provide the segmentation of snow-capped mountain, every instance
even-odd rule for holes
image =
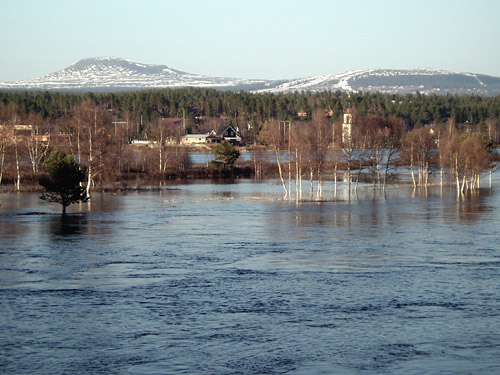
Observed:
[[[244,86],[255,88],[266,87],[267,81],[232,78],[211,77],[207,76],[192,74],[170,68],[165,65],[142,64],[119,58],[105,57],[83,59],[57,72],[31,80],[4,83],[0,83],[0,89],[45,90],[105,90],[109,91],[118,90],[127,90],[153,88],[180,87],[213,87],[230,89],[235,87]]]
[[[321,91],[356,91],[369,92],[398,93],[402,94],[419,92],[423,94],[444,94],[448,93],[459,94],[500,95],[500,78],[477,74],[467,73],[455,73],[442,70],[424,69],[402,70],[379,70],[361,70],[329,75],[319,76],[288,81],[277,86],[261,90],[258,92],[291,92],[305,90],[316,92]]]
[[[444,94],[448,93],[457,94],[500,95],[500,78],[485,75],[469,73],[455,73],[441,70],[425,69],[403,70],[389,70],[385,69],[353,71],[349,72],[289,80],[268,80],[213,77],[193,74],[173,69],[165,65],[142,64],[119,58],[103,57],[83,59],[66,68],[43,77],[23,81],[0,83],[0,89],[35,90],[58,90],[103,91],[131,90],[152,88],[199,87],[207,87],[231,90],[244,90],[254,92],[267,92],[272,93],[304,91],[316,92],[323,91],[353,91],[395,93],[405,94],[419,92],[425,94]]]

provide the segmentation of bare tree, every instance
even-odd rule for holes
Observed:
[[[342,147],[341,126],[340,122],[332,122],[332,143],[330,146],[333,164],[334,170],[334,199],[337,195],[338,179],[338,167],[343,157]]]
[[[82,103],[75,108],[73,117],[74,125],[76,132],[78,156],[78,162],[86,166],[87,170],[87,182],[86,191],[87,197],[90,197],[90,193],[95,184],[95,179],[102,171],[104,164],[104,159],[107,142],[106,129],[110,122],[108,113],[91,101],[90,100]]]
[[[485,120],[486,128],[486,133],[489,139],[491,139],[492,143],[497,145],[500,141],[500,132],[498,120],[490,118],[489,118]]]
[[[309,123],[301,122],[296,122],[291,130],[291,141],[290,143],[292,151],[292,157],[295,167],[295,185],[296,193],[295,195],[296,201],[303,200],[303,170],[305,161],[309,159],[309,151],[307,142],[308,136],[311,132]]]
[[[39,116],[31,116],[28,120],[31,126],[30,134],[26,141],[26,145],[28,150],[28,154],[31,164],[33,173],[38,173],[40,169],[41,164],[49,149],[50,142],[50,138],[48,134],[43,134],[40,127],[41,119]]]
[[[18,132],[23,130],[24,126],[17,108],[13,103],[7,107],[8,125],[12,139],[11,145],[13,149],[15,164],[15,171],[16,176],[14,184],[16,191],[20,191],[21,177],[21,168],[22,136],[19,135]]]
[[[471,190],[474,190],[480,187],[480,176],[485,170],[489,168],[490,162],[490,155],[487,149],[485,141],[480,134],[475,133],[463,140],[460,145],[461,153],[461,162],[463,166],[464,174],[461,190],[463,193],[465,186]]]
[[[363,154],[368,162],[372,177],[374,187],[381,185],[381,166],[384,154],[384,146],[386,126],[385,120],[380,115],[369,115],[362,120],[362,125],[363,133],[360,138],[365,141],[360,144],[363,146]]]
[[[287,199],[289,192],[284,179],[282,161],[282,154],[287,148],[287,142],[285,124],[276,120],[272,119],[264,124],[263,128],[259,135],[260,142],[272,148],[275,154],[280,180],[285,193],[284,194],[284,199]]]
[[[254,166],[255,176],[256,179],[261,179],[263,176],[263,162],[267,161],[267,154],[264,150],[260,149],[254,149],[252,153],[252,158]]]
[[[439,156],[441,169],[443,172],[446,167],[454,177],[457,187],[457,191],[461,191],[461,178],[463,174],[460,158],[460,145],[461,139],[453,120],[449,120],[447,124],[446,129],[439,137]]]
[[[11,141],[10,132],[9,126],[7,125],[9,121],[9,112],[8,107],[1,103],[0,104],[0,185],[1,185],[5,168],[5,160],[9,146]]]
[[[327,118],[323,109],[315,109],[312,114],[311,130],[312,134],[310,146],[311,146],[310,153],[316,167],[317,178],[318,182],[317,199],[323,198],[322,197],[323,171],[329,146],[332,142],[332,133],[328,118]]]
[[[0,128],[0,185],[1,185],[4,173],[5,159],[7,152],[8,141],[7,130],[3,128]]]
[[[459,134],[453,121],[449,121],[445,131],[441,137],[439,143],[440,162],[442,168],[447,168],[454,180],[457,188],[457,194],[463,193],[468,189],[473,190],[480,187],[480,177],[483,172],[491,167],[491,156],[484,135],[478,133],[466,134]]]
[[[397,119],[396,117],[389,116],[385,130],[384,135],[384,143],[383,143],[385,151],[385,165],[383,183],[384,189],[387,183],[388,175],[391,164],[397,156],[402,146],[404,138],[405,132],[405,128],[404,123],[401,119]]]
[[[429,172],[431,160],[435,153],[436,145],[432,134],[430,130],[426,128],[421,128],[410,131],[406,136],[403,151],[403,157],[409,165],[414,186],[423,186],[428,184],[429,180]],[[417,167],[418,173],[418,180],[415,178],[414,167]]]
[[[177,145],[172,146],[167,146],[166,150],[168,157],[170,168],[175,171],[185,172],[186,170],[190,168],[191,164],[191,160],[188,149],[184,147]]]

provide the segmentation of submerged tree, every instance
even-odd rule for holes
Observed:
[[[288,197],[289,193],[283,176],[282,153],[287,147],[287,139],[285,135],[286,127],[286,122],[282,121],[273,120],[265,123],[262,130],[259,135],[260,142],[273,149],[276,157],[276,161],[278,168],[279,175],[282,186],[285,192],[284,199]]]
[[[49,174],[44,174],[39,177],[39,184],[46,189],[46,193],[42,194],[40,198],[47,201],[60,203],[62,207],[63,216],[66,212],[66,207],[74,203],[84,202],[88,200],[85,189],[81,184],[86,178],[85,173],[80,167],[73,157],[66,155],[63,151],[56,150],[44,161],[43,168]]]
[[[402,156],[409,166],[414,186],[428,186],[430,165],[436,150],[436,144],[432,132],[426,128],[419,128],[411,131],[407,134],[403,145]],[[415,177],[414,168],[416,166],[418,170],[418,182]]]

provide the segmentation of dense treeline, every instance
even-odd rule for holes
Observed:
[[[452,117],[458,123],[482,124],[488,119],[498,120],[500,116],[500,97],[463,96],[453,95],[422,95],[418,93],[413,95],[384,94],[331,92],[311,93],[307,92],[284,94],[256,94],[199,88],[184,88],[112,93],[88,93],[82,94],[58,92],[0,92],[0,103],[6,104],[14,103],[21,113],[39,115],[45,120],[54,120],[65,116],[75,105],[90,100],[96,104],[118,112],[122,118],[129,116],[147,123],[153,123],[160,117],[186,117],[191,127],[202,116],[214,117],[225,115],[238,125],[245,125],[252,122],[261,123],[270,119],[293,120],[299,111],[305,111],[309,120],[313,111],[318,108],[331,109],[333,118],[339,117],[348,106],[355,107],[359,115],[378,114],[384,117],[393,116],[404,120],[406,127],[410,129],[432,123],[443,123]]]

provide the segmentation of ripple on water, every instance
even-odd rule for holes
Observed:
[[[280,185],[242,183],[234,192],[230,185],[193,184],[173,191],[97,197],[91,207],[72,207],[77,212],[65,222],[36,199],[27,196],[0,209],[0,373],[97,374],[393,374],[499,374],[500,322],[499,234],[500,197],[494,192],[472,202],[457,202],[454,191],[451,196],[431,191],[422,196],[405,190],[388,190],[386,197],[364,191],[349,201],[298,204],[274,199],[281,194]],[[37,211],[51,213],[42,215],[17,215]]]

